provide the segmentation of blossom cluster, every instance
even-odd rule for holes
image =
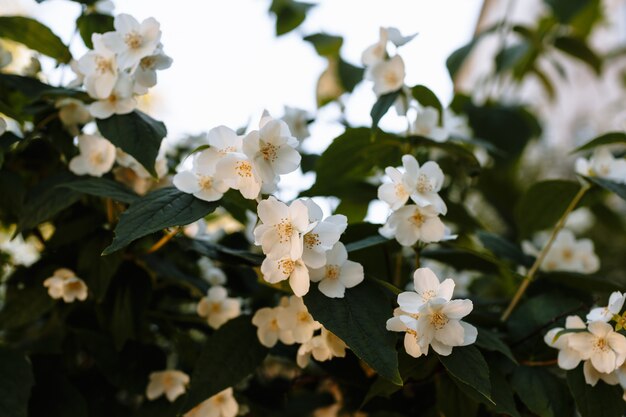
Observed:
[[[71,303],[77,300],[82,301],[86,300],[88,293],[88,289],[86,284],[81,278],[77,277],[74,271],[66,268],[61,268],[54,271],[53,275],[45,280],[43,284],[48,290],[49,295],[54,299],[62,299],[66,303]]]
[[[378,189],[378,198],[387,203],[393,211],[380,231],[382,235],[388,238],[395,238],[402,246],[414,246],[417,242],[428,243],[441,241],[446,235],[446,228],[438,215],[445,215],[448,207],[438,193],[441,189],[444,181],[444,175],[437,162],[429,161],[421,166],[412,155],[408,154],[402,157],[403,166],[401,172],[400,168],[387,167],[385,171],[391,182],[382,184]],[[414,204],[405,205],[410,198]]]
[[[450,277],[441,282],[430,268],[418,268],[414,274],[414,291],[408,291],[399,294],[397,299],[399,306],[394,312],[394,316],[387,321],[387,330],[405,333],[404,346],[407,353],[415,358],[428,354],[430,346],[437,354],[446,356],[451,354],[453,347],[464,346],[474,343],[477,337],[477,328],[461,320],[473,310],[473,301],[466,299],[452,299],[455,283]]]
[[[595,254],[593,241],[585,238],[581,239],[577,239],[572,231],[568,229],[562,229],[557,235],[547,252],[540,266],[543,271],[565,271],[589,274],[599,271],[600,263],[598,256]],[[543,248],[548,240],[548,233],[540,233],[534,238],[533,243],[526,241],[522,242],[522,247],[525,253],[535,256],[539,254],[538,248]]]
[[[557,362],[560,369],[569,370],[576,368],[582,360],[585,380],[587,384],[594,386],[601,380],[610,385],[620,384],[625,391],[624,400],[626,400],[626,337],[614,329],[610,323],[611,319],[617,321],[619,328],[623,328],[623,319],[620,314],[626,299],[626,294],[615,292],[610,295],[609,304],[605,307],[593,308],[586,316],[586,324],[579,316],[571,316],[567,317],[564,328],[556,327],[547,332],[544,338],[545,343],[551,347],[559,350]]]
[[[607,147],[597,147],[594,151],[590,159],[580,158],[576,159],[575,169],[577,174],[592,177],[599,177],[619,183],[626,184],[626,159],[622,158],[615,158],[611,152]]]
[[[279,306],[271,308],[267,307],[259,309],[253,317],[252,322],[258,328],[257,333],[260,343],[267,347],[273,347],[279,341],[286,345],[301,344],[297,353],[297,364],[303,368],[307,366],[311,356],[318,361],[325,361],[337,357],[344,357],[347,346],[343,341],[326,329],[312,317],[302,299],[302,298],[295,296],[281,298]],[[314,335],[319,329],[321,334]]]
[[[156,71],[171,67],[172,59],[163,53],[160,25],[153,17],[140,22],[126,13],[115,16],[114,23],[115,31],[92,35],[93,48],[78,60],[77,73],[89,95],[95,100],[89,107],[89,111],[94,118],[105,119],[114,114],[126,114],[133,111],[137,104],[135,96],[146,94],[150,88],[155,86],[157,81]]]

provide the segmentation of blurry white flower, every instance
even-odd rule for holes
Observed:
[[[132,169],[139,177],[147,179],[153,179],[152,175],[132,156],[119,148],[116,148],[116,162],[120,165]],[[158,178],[165,177],[168,171],[167,160],[165,156],[165,147],[161,147],[157,156],[154,167]]]
[[[137,68],[133,74],[138,85],[147,89],[153,87],[157,84],[157,70],[163,70],[169,68],[174,61],[162,51],[162,47],[160,44],[159,47],[152,55],[146,56],[141,59]]]
[[[579,239],[578,241],[570,230],[564,229],[559,232],[541,265],[541,269],[545,271],[568,271],[588,274],[596,272],[600,266],[599,258],[595,255],[593,242],[589,239]],[[540,234],[536,237],[534,246],[528,242],[523,242],[522,247],[527,254],[533,255],[537,255],[536,247],[543,247],[548,238],[546,234]]]
[[[176,370],[163,370],[165,371],[152,372],[149,376],[149,383],[146,389],[146,396],[149,400],[153,400],[163,395],[167,397],[168,401],[173,402],[181,395],[185,393],[187,384],[188,385],[190,381],[189,376],[184,372]]]
[[[294,201],[288,206],[271,195],[270,197],[260,202],[257,208],[258,215],[261,223],[254,229],[255,243],[262,246],[263,252],[270,258],[275,259],[288,256],[292,259],[297,259],[301,257],[303,252],[303,235],[310,231],[314,225],[309,224],[309,214],[307,206],[302,201],[298,200]]]
[[[73,302],[77,299],[83,301],[87,298],[88,290],[84,281],[76,276],[74,272],[66,268],[61,268],[54,271],[53,276],[46,279],[43,284],[47,289],[50,296],[55,299],[63,299],[64,302],[69,303]]]
[[[311,355],[316,360],[321,362],[329,360],[335,357],[345,357],[347,346],[341,339],[323,327],[321,333],[300,346],[297,353],[297,363],[301,368],[305,368],[310,361]]]
[[[308,209],[309,215],[309,222],[316,225],[312,230],[304,234],[303,239],[304,246],[303,247],[302,259],[307,266],[313,268],[320,268],[326,264],[327,252],[338,242],[341,235],[347,228],[347,218],[343,215],[332,215],[322,221],[323,215],[321,208],[311,199],[303,200]]]
[[[308,341],[312,338],[315,331],[321,328],[321,324],[313,319],[301,297],[290,296],[286,305],[278,309],[277,314],[278,324],[281,330],[289,332],[292,340],[297,343],[304,343]]]
[[[13,60],[11,52],[3,48],[3,47],[0,43],[0,69],[5,67],[9,65],[12,61]]]
[[[116,57],[115,53],[106,46],[103,42],[101,34],[93,34],[92,39],[94,49],[87,52],[84,56],[79,59],[76,74],[84,77],[84,85],[91,97],[102,99],[109,97],[117,81],[118,73]]]
[[[133,17],[127,14],[120,14],[115,17],[114,23],[115,31],[103,34],[103,41],[110,50],[116,53],[120,68],[125,69],[134,69],[140,62],[142,58],[147,57],[153,54],[159,44],[161,36],[160,24],[153,18],[146,19],[140,23]]]
[[[217,329],[231,319],[238,317],[241,313],[241,300],[237,298],[228,298],[227,291],[224,287],[218,286],[213,286],[208,290],[208,294],[199,303],[197,307],[197,312],[199,316],[207,318],[207,321],[210,327]]]
[[[0,228],[0,252],[4,252],[10,256],[10,263],[13,265],[19,265],[30,266],[36,262],[40,257],[39,241],[36,238],[32,237],[25,240],[20,233],[13,238],[12,233],[6,232],[6,233]]]
[[[0,116],[0,136],[4,134],[5,133],[7,129],[7,125],[6,121],[2,118]]]
[[[220,160],[216,166],[216,172],[220,173],[220,177],[229,188],[239,190],[242,196],[247,199],[256,199],[261,191],[262,181],[260,176],[256,168],[248,158],[247,156],[241,153],[230,153]]]
[[[127,75],[123,73],[118,76],[117,81],[110,93],[106,98],[102,98],[94,102],[89,105],[89,110],[92,116],[99,119],[105,119],[115,114],[127,114],[132,112],[138,104],[133,96],[133,80]]]
[[[443,125],[445,129],[450,135],[457,136],[464,138],[469,138],[473,137],[473,133],[466,115],[458,114],[454,113],[450,108],[445,108],[443,115]]]
[[[383,29],[386,31],[388,40],[392,43],[397,47],[400,47],[404,45],[409,42],[416,37],[418,33],[413,34],[411,35],[403,36],[399,30],[394,27],[388,27],[386,28],[381,28],[381,33]]]
[[[439,114],[438,110],[432,107],[426,107],[418,111],[409,133],[429,138],[438,142],[443,142],[448,138],[449,134],[447,129],[439,126],[438,120],[439,118]]]
[[[390,239],[395,238],[402,246],[413,246],[419,241],[425,243],[439,242],[445,237],[445,227],[439,216],[439,214],[434,206],[419,207],[418,205],[408,205],[400,208],[391,214],[384,226],[379,229],[380,234]]]
[[[559,332],[563,331],[563,328],[557,327],[548,331],[544,337],[544,342],[551,347],[559,350],[558,357],[558,365],[561,369],[570,370],[576,368],[582,359],[580,353],[569,345],[569,339],[575,333],[565,333],[556,338]],[[565,323],[565,329],[586,329],[586,324],[577,316],[568,316]]]
[[[333,298],[344,298],[346,288],[353,288],[364,280],[364,270],[362,265],[356,262],[348,260],[348,256],[346,248],[341,242],[337,242],[333,247],[326,255],[326,264],[323,268],[311,269],[310,274],[311,281],[320,283],[318,287],[321,292],[328,297]]]
[[[103,14],[112,14],[115,8],[115,6],[112,0],[97,0],[93,5],[93,9],[97,12]]]
[[[261,271],[263,275],[263,279],[268,282],[273,284],[289,279],[289,284],[295,295],[301,297],[308,293],[310,285],[309,271],[300,257],[295,259],[288,257],[273,259],[267,256],[264,260],[261,266]]]
[[[107,139],[97,135],[83,135],[78,136],[78,146],[80,153],[71,159],[69,165],[70,171],[78,175],[88,175],[100,177],[111,169],[115,161],[115,157],[116,153],[115,146],[110,143]]]
[[[609,322],[614,316],[619,314],[623,307],[626,300],[626,295],[618,291],[614,291],[610,296],[608,304],[606,307],[600,307],[592,309],[587,315],[586,318],[588,322],[598,321]]]
[[[374,82],[373,88],[376,95],[379,96],[399,90],[404,85],[405,71],[405,67],[403,59],[398,54],[392,58],[386,61],[381,61],[375,64],[367,70],[366,77]]]
[[[589,360],[595,369],[599,372],[604,373],[608,373],[612,372],[623,364],[626,358],[626,337],[614,331],[612,325],[599,321],[588,324],[588,332],[573,333],[568,338],[569,346],[579,352],[583,360]]]
[[[200,270],[201,277],[211,285],[214,286],[221,286],[226,284],[227,280],[226,275],[223,270],[213,264],[213,262],[209,258],[203,257],[198,260],[198,266]]]
[[[232,388],[228,388],[211,397],[198,405],[183,416],[185,417],[235,417],[239,411],[239,405],[234,397]]]
[[[578,158],[576,161],[576,171],[579,175],[604,178],[619,183],[626,183],[626,159],[622,158],[615,158],[607,147],[599,147],[594,150],[592,157],[588,160],[584,158]]]
[[[79,67],[80,65],[78,60],[72,59],[70,62],[70,68],[75,75],[75,79],[69,82],[67,85],[68,88],[76,88],[82,86],[84,81],[84,75],[80,69]]]
[[[279,326],[278,315],[285,306],[280,306],[275,308],[265,307],[257,310],[252,319],[252,324],[257,327],[257,335],[260,342],[263,345],[270,348],[274,346],[279,340],[286,344],[294,344],[293,336],[289,329],[283,329]],[[286,300],[283,304],[287,304]]]
[[[568,215],[565,225],[565,229],[566,228],[573,231],[574,233],[579,234],[585,233],[588,230],[594,225],[595,220],[595,216],[588,207],[582,207],[575,210]]]
[[[284,106],[284,114],[282,120],[287,124],[291,134],[295,137],[301,142],[306,138],[310,136],[308,128],[308,121],[309,117],[308,113],[304,110],[287,106]]]
[[[244,234],[246,238],[250,244],[255,244],[254,229],[256,228],[258,220],[258,216],[250,210],[246,210],[245,214],[246,216],[246,223],[245,227]]]
[[[183,192],[192,194],[199,199],[206,201],[216,201],[222,198],[223,194],[229,189],[228,184],[221,178],[214,162],[213,155],[210,149],[206,149],[193,155],[193,164],[191,169],[178,172],[173,179],[173,183],[177,188]]]
[[[78,134],[77,126],[87,124],[91,119],[91,115],[86,105],[82,101],[70,98],[63,98],[55,102],[55,106],[59,111],[59,117],[64,126],[72,133]]]
[[[386,29],[381,27],[379,33],[379,40],[375,43],[366,48],[363,52],[361,58],[362,64],[367,67],[372,66],[380,62],[384,61],[387,56],[386,48],[388,39],[387,38],[388,33]]]

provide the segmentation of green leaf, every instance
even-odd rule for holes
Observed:
[[[110,240],[109,232],[106,233],[96,236],[85,243],[81,248],[77,264],[77,275],[84,279],[89,290],[90,296],[94,298],[97,302],[102,302],[107,292],[111,280],[120,266],[123,260],[122,253],[115,253],[105,257],[99,255]]]
[[[450,417],[472,417],[477,415],[479,403],[475,401],[462,390],[458,387],[458,382],[453,380],[452,378],[445,374],[436,379],[436,385],[437,408],[441,416]]]
[[[0,417],[26,417],[28,414],[28,402],[30,395],[31,389],[34,384],[34,378],[32,373],[31,364],[24,354],[10,350],[2,346],[0,349],[0,376],[0,391],[2,394],[0,397]]]
[[[454,51],[446,60],[446,66],[450,75],[451,79],[454,80],[458,72],[476,44],[478,39],[475,38],[470,42]]]
[[[346,92],[352,92],[356,85],[363,80],[365,68],[357,66],[351,64],[339,57],[337,60],[337,74],[340,82]]]
[[[349,243],[345,245],[346,249],[349,253],[376,246],[383,244],[390,240],[380,235],[375,235],[360,240]]]
[[[199,357],[195,364],[187,399],[184,406],[185,411],[212,396],[227,388],[235,385],[254,371],[266,357],[268,349],[259,343],[257,335],[257,328],[252,324],[250,316],[241,316],[227,322],[208,338],[203,347]]]
[[[83,14],[76,19],[76,24],[84,43],[88,48],[93,49],[92,36],[95,33],[103,33],[115,30],[113,23],[114,19],[113,16],[97,13],[89,13],[87,14]]]
[[[567,381],[569,388],[581,417],[622,417],[626,411],[626,402],[622,400],[623,390],[619,385],[611,386],[602,381],[600,381],[593,387],[585,382],[582,363],[578,368],[567,372]]]
[[[305,20],[307,11],[315,4],[299,2],[291,0],[273,0],[269,10],[276,15],[276,35],[280,36],[289,32],[296,28]]]
[[[508,358],[514,363],[517,364],[517,361],[509,347],[503,342],[497,334],[484,328],[478,328],[478,336],[475,344],[485,350],[499,352],[506,356]]]
[[[5,329],[10,329],[17,328],[36,321],[49,311],[54,307],[55,302],[48,294],[46,289],[43,285],[43,281],[47,278],[52,275],[52,270],[40,269],[40,264],[36,264],[29,268],[19,268],[12,274],[11,278],[6,285],[6,294],[3,307],[0,313],[0,328]]]
[[[446,369],[448,373],[460,381],[477,391],[489,401],[493,403],[491,396],[491,385],[488,365],[483,356],[477,348],[473,346],[466,346],[462,347],[455,347],[450,355],[446,356],[438,355],[440,361]]]
[[[184,193],[173,187],[167,187],[152,192],[131,204],[127,210],[120,216],[120,220],[115,230],[115,237],[111,245],[104,250],[103,255],[110,254],[121,249],[137,239],[150,234],[170,227],[190,224],[206,216],[214,211],[218,204],[213,202],[207,202],[196,198],[192,195]]]
[[[411,90],[412,95],[422,106],[427,107],[432,107],[439,111],[439,124],[443,124],[443,107],[441,103],[435,94],[430,89],[423,85],[415,85]]]
[[[521,249],[515,244],[495,234],[487,232],[480,230],[482,231],[478,231],[477,235],[484,247],[490,251],[496,256],[501,259],[505,259],[513,262],[519,265],[530,266],[532,263],[532,258],[524,254]]]
[[[626,201],[626,184],[616,182],[602,178],[598,177],[585,177],[585,179],[609,191],[614,193]]]
[[[387,294],[378,285],[366,280],[357,286],[346,291],[345,297],[341,299],[332,299],[325,296],[314,285],[303,299],[313,317],[346,343],[355,354],[383,377],[398,385],[402,385],[402,379],[398,370],[398,356],[395,348],[397,336],[386,330],[386,320],[391,317],[391,304]]]
[[[381,118],[386,114],[389,109],[395,102],[400,95],[402,91],[400,88],[400,90],[385,94],[380,96],[376,102],[373,106],[370,113],[372,120],[372,129],[376,129]]]
[[[602,71],[602,59],[586,44],[584,40],[574,37],[563,36],[555,38],[554,46],[558,49],[574,58],[575,58],[586,64],[594,70],[597,75],[600,75]]]
[[[617,143],[626,145],[626,132],[614,132],[606,133],[595,138],[591,140],[585,144],[575,149],[572,153],[588,150],[592,149],[598,146],[613,144]]]
[[[56,187],[66,188],[77,192],[100,197],[108,198],[125,203],[129,204],[134,202],[140,198],[135,192],[124,185],[120,183],[107,178],[90,177],[85,176],[83,177],[76,177],[76,179],[70,182],[60,184]]]
[[[515,213],[515,218],[520,232],[523,237],[528,237],[534,232],[546,229],[553,227],[565,211],[574,197],[580,189],[580,185],[576,182],[563,180],[548,180],[533,184],[523,196],[516,206]]]
[[[122,115],[114,115],[106,119],[96,119],[98,128],[103,136],[116,146],[132,156],[140,163],[155,177],[157,176],[155,169],[155,162],[158,155],[162,140],[167,134],[167,129],[163,123],[152,118],[140,111],[137,110],[131,113]]]
[[[302,39],[311,43],[314,47],[317,53],[321,56],[327,56],[338,57],[341,48],[343,43],[343,38],[340,36],[336,36],[323,33],[315,33],[317,34],[308,35]]]
[[[36,20],[30,18],[19,16],[0,16],[0,38],[9,39],[21,43],[29,48],[51,57],[62,63],[69,63],[72,57],[68,47],[47,27]]]
[[[581,290],[588,293],[603,291],[610,292],[623,290],[623,284],[611,280],[605,277],[600,277],[586,274],[562,271],[556,271],[552,272],[541,272],[541,278],[564,287],[566,287]]]
[[[530,411],[540,417],[552,417],[569,416],[574,415],[574,407],[567,388],[563,381],[547,370],[539,367],[527,367],[521,366],[514,369],[511,380],[511,384],[514,390],[520,399]]]
[[[419,146],[430,148],[440,149],[456,159],[464,166],[466,171],[469,176],[474,176],[479,174],[481,170],[480,164],[475,155],[467,148],[461,144],[452,141],[438,142],[431,139],[419,136],[412,136],[407,138],[406,138],[414,147]]]
[[[521,417],[516,407],[513,391],[501,370],[497,367],[493,361],[489,361],[490,380],[492,389],[492,398],[495,403],[493,406],[488,404],[487,405],[492,408],[498,413],[514,417]]]
[[[592,3],[588,0],[544,0],[551,8],[554,14],[561,22],[566,23],[570,22],[573,19],[586,8],[589,3]]]

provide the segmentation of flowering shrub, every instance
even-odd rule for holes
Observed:
[[[249,130],[217,125],[201,137],[180,139],[173,148],[165,147],[166,126],[138,109],[137,96],[146,95],[173,61],[165,52],[167,37],[153,17],[140,22],[127,14],[112,16],[102,2],[82,1],[83,11],[76,24],[88,51],[78,58],[46,27],[32,18],[0,16],[0,37],[20,43],[75,73],[75,80],[61,85],[50,84],[37,65],[10,72],[11,53],[0,48],[0,255],[3,293],[0,314],[0,366],[3,376],[0,416],[175,416],[200,417],[337,415],[546,416],[620,417],[626,413],[626,326],[623,253],[626,242],[626,168],[624,131],[607,132],[572,151],[580,158],[562,163],[560,179],[549,179],[529,167],[530,149],[541,146],[541,127],[549,122],[535,116],[532,108],[493,96],[487,99],[458,93],[446,108],[426,85],[406,86],[402,47],[417,37],[381,27],[379,40],[364,50],[360,67],[341,58],[341,37],[315,33],[304,38],[329,62],[316,91],[320,107],[344,101],[358,82],[370,83],[375,97],[371,126],[346,128],[320,156],[304,150],[314,116],[288,106],[282,119],[266,112]],[[596,15],[583,6],[551,1],[538,27],[514,26],[523,43],[500,47],[493,76],[516,85],[536,75],[550,91],[552,83],[536,63],[559,50],[597,70],[603,57],[586,43]],[[311,5],[288,0],[272,2],[278,36],[302,23]],[[280,178],[295,172],[315,172],[315,184],[290,201],[285,199]],[[447,66],[453,78],[471,50],[490,29],[451,56]],[[407,119],[404,133],[382,131],[378,124],[388,111]],[[366,221],[370,203],[378,199],[389,213],[383,225]],[[588,31],[580,30],[580,19],[587,19]]]

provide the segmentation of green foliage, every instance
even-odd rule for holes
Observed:
[[[10,350],[4,347],[0,347],[0,371],[3,376],[0,382],[0,390],[3,394],[0,398],[0,417],[27,417],[28,400],[32,386],[34,382],[31,365],[26,356],[18,352]]]
[[[276,35],[278,36],[283,35],[297,28],[305,20],[307,11],[315,5],[308,3],[300,2],[292,0],[273,0],[269,11],[276,16]]]
[[[92,37],[93,33],[103,33],[115,30],[114,29],[113,24],[113,16],[97,13],[89,13],[87,14],[81,14],[76,21],[77,28],[83,41],[88,48],[93,48]]]
[[[372,108],[370,115],[372,119],[372,129],[376,129],[380,120],[386,113],[389,109],[395,102],[399,98],[401,98],[401,90],[399,90],[394,92],[388,93],[380,96]]]
[[[617,195],[626,201],[626,184],[616,182],[597,177],[584,177],[589,181]]]
[[[427,87],[423,85],[417,85],[410,89],[412,96],[416,99],[418,103],[425,107],[432,107],[439,111],[439,124],[442,124],[443,118],[443,107],[441,103],[435,94]]]
[[[564,382],[548,371],[539,367],[528,367],[520,366],[514,370],[511,380],[511,384],[517,395],[524,404],[528,407],[530,411],[540,417],[553,417],[571,415],[574,413],[573,405],[571,401],[564,399],[568,397],[567,387]]]
[[[30,18],[19,16],[0,16],[0,38],[10,39],[23,44],[29,48],[51,57],[62,63],[68,63],[72,57],[68,48],[50,29],[36,20]]]
[[[567,383],[574,399],[579,413],[583,417],[618,417],[623,416],[626,411],[626,405],[620,396],[624,392],[619,385],[613,386],[608,385],[601,380],[593,387],[586,383],[581,365],[576,369],[567,372]]]
[[[609,132],[599,136],[591,140],[585,144],[575,149],[573,152],[577,152],[589,150],[599,146],[614,144],[626,144],[626,132]]]
[[[439,355],[439,359],[450,376],[459,383],[471,388],[477,392],[490,402],[495,404],[492,399],[492,388],[489,375],[489,367],[483,356],[477,348],[472,346],[466,346],[464,347],[458,347],[454,348],[452,354],[448,356],[443,356]]]

